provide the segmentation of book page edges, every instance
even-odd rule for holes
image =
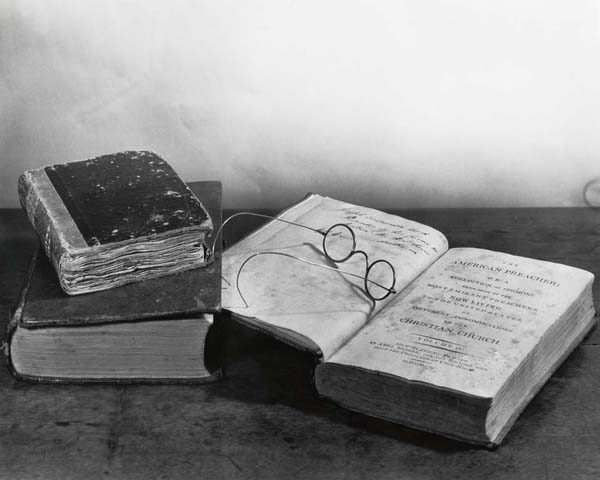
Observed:
[[[358,370],[362,372],[400,381],[403,383],[410,385],[416,385],[429,388],[438,391],[448,393],[478,401],[487,402],[491,403],[493,399],[492,397],[478,395],[444,386],[438,385],[428,382],[416,379],[411,379],[392,374],[381,370],[375,370],[355,365],[333,362],[326,360],[322,364],[334,365],[351,370]]]
[[[185,378],[157,378],[135,377],[126,378],[122,377],[83,378],[40,376],[21,374],[15,369],[13,364],[9,361],[9,368],[10,372],[17,380],[45,384],[147,384],[149,385],[158,384],[162,385],[167,384],[203,384],[215,382],[223,378],[223,373],[221,369],[217,369],[206,376]]]
[[[372,417],[398,424],[433,434],[440,435],[457,440],[490,448],[495,445],[484,434],[484,416],[479,419],[481,435],[469,434],[462,435],[454,431],[445,430],[422,424],[407,417],[399,419],[391,415],[386,415],[380,411],[375,412],[368,407],[364,408],[356,404],[348,404],[345,399],[334,395],[323,394],[319,388],[319,382],[320,370],[328,368],[333,363],[325,361],[315,367],[315,388],[320,396],[328,399],[344,408]],[[483,416],[493,402],[493,398],[477,396],[457,391],[444,387],[435,386],[425,382],[401,378],[385,372],[371,370],[360,367],[350,366],[343,364],[333,364],[347,370],[357,370],[367,375],[371,375],[403,384],[403,388],[418,387],[442,394],[450,395],[459,398],[464,398],[469,404],[477,405]]]
[[[214,367],[209,371],[207,375],[183,377],[112,377],[108,376],[104,377],[68,377],[24,374],[19,371],[12,360],[12,337],[19,331],[31,330],[22,324],[22,307],[15,312],[10,323],[4,348],[10,373],[19,380],[50,384],[101,384],[105,383],[118,384],[197,384],[210,383],[219,380],[224,376],[221,367]],[[88,326],[102,326],[98,324],[82,325],[67,326],[66,328],[72,328],[76,329]],[[212,315],[208,314],[208,319],[206,314],[201,317],[211,324],[213,324]],[[117,322],[110,322],[110,324],[121,323],[138,323],[134,321],[121,321]],[[168,318],[162,317],[156,320],[164,320]],[[66,327],[54,325],[53,327],[64,328]],[[25,299],[26,294],[22,297]]]
[[[503,440],[520,415],[526,407],[563,363],[580,344],[586,336],[597,324],[596,313],[592,303],[588,307],[587,321],[576,335],[567,345],[556,361],[549,366],[536,383],[532,385],[531,389],[514,410],[512,414],[496,434],[491,436],[490,440],[493,445],[499,445]]]

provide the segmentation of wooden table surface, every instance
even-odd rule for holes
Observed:
[[[559,369],[524,412],[500,447],[492,452],[344,410],[317,396],[310,382],[313,359],[264,336],[231,323],[224,344],[226,379],[205,386],[95,385],[43,385],[15,381],[7,371],[5,358],[0,359],[0,478],[86,478],[211,478],[313,478],[466,479],[470,478],[575,479],[600,479],[600,333],[596,328]],[[482,247],[576,266],[600,274],[600,209],[463,209],[401,210],[393,212],[438,228],[446,234],[452,247],[469,246]],[[20,210],[0,210],[0,329],[4,330],[9,307],[14,304],[34,242],[34,234]],[[226,238],[230,243],[262,222],[251,217],[226,230]],[[599,297],[598,282],[594,286],[596,309]]]

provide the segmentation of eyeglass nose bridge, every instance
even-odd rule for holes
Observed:
[[[378,259],[369,264],[369,258],[367,253],[362,250],[353,250],[344,261],[347,260],[355,255],[360,254],[364,257],[365,263],[364,286],[367,296],[375,301],[379,301],[388,297],[389,295],[397,293],[395,289],[396,279],[396,275],[395,270],[388,260]],[[388,287],[370,279],[369,276],[371,271],[376,265],[382,263],[383,263],[389,266],[392,273],[391,287]],[[380,297],[372,295],[371,290],[369,287],[369,283],[373,283],[388,292],[384,295]]]

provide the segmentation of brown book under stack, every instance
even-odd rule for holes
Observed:
[[[100,158],[103,163],[114,161],[123,165],[117,183],[108,177],[115,173],[108,171],[105,180],[97,182],[111,189],[95,208],[113,198],[118,205],[105,217],[79,211],[96,240],[100,242],[107,237],[97,234],[115,230],[114,212],[129,212],[132,239],[107,240],[118,250],[112,261],[104,260],[109,267],[105,276],[90,271],[102,272],[102,263],[97,260],[111,254],[108,248],[99,253],[93,249],[104,249],[104,243],[86,246],[93,265],[80,266],[79,276],[91,278],[78,279],[76,269],[69,272],[72,278],[65,282],[64,258],[73,252],[65,241],[63,224],[48,216],[43,202],[36,200],[36,206],[27,199],[24,205],[49,256],[40,247],[34,252],[18,305],[9,324],[5,351],[9,358],[9,367],[16,378],[46,382],[210,382],[220,376],[216,327],[212,316],[221,310],[221,248],[211,253],[208,246],[221,223],[221,182],[197,182],[189,189],[160,158],[148,152],[125,152]],[[139,166],[140,155],[146,162],[159,162],[161,172],[147,173],[149,181],[144,195],[123,199],[122,188],[142,174],[134,168],[125,175],[131,158]],[[175,235],[185,234],[163,250],[154,247],[168,243],[164,231],[141,219],[141,215],[173,220]],[[66,200],[76,196],[67,192],[78,191],[79,198],[85,198],[88,190],[83,187],[91,179],[82,172],[76,173],[79,166],[71,170],[73,183],[78,175],[85,180],[78,186],[61,193]],[[72,285],[100,291],[72,296]],[[168,172],[167,186],[152,176]],[[159,195],[152,194],[148,188],[154,182]],[[118,278],[119,270],[125,279]]]

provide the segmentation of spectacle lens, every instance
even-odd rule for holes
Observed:
[[[367,271],[365,282],[365,287],[370,297],[374,300],[382,300],[392,293],[392,291],[395,285],[395,272],[391,264],[385,260],[377,260],[370,265]]]
[[[353,231],[346,224],[336,224],[331,227],[327,231],[323,240],[323,248],[324,252],[329,259],[335,262],[342,262],[348,259],[355,250],[356,242]]]

